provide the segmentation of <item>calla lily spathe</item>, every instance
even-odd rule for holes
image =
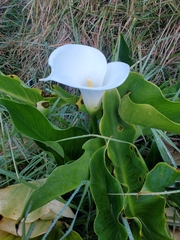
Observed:
[[[49,58],[48,62],[51,67],[51,74],[46,78],[39,80],[43,81],[47,81],[52,80],[60,83],[66,85],[76,88],[80,89],[84,103],[88,111],[92,113],[98,110],[100,106],[102,97],[105,91],[106,90],[114,88],[120,85],[125,81],[129,74],[130,68],[128,64],[121,62],[114,62],[108,63],[104,55],[98,50],[92,47],[76,44],[68,44],[63,46],[59,47],[52,52]]]

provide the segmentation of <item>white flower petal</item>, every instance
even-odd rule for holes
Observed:
[[[90,87],[91,88],[85,87],[81,87],[80,89],[84,103],[86,107],[89,112],[94,112],[98,110],[100,106],[102,97],[104,93],[104,91],[110,89],[115,88],[119,86],[125,81],[129,74],[130,68],[128,64],[121,62],[113,62],[107,64],[107,71],[103,82],[103,86],[101,87],[96,88]]]
[[[101,104],[101,100],[104,93],[104,90],[101,90],[101,88],[97,88],[96,90],[90,90],[91,88],[87,89],[80,89],[84,103],[87,109],[90,113],[96,112],[99,108]]]
[[[130,68],[131,67],[127,64],[122,62],[112,62],[107,64],[107,71],[103,82],[102,89],[111,89],[119,86],[125,81],[129,74]]]
[[[125,81],[128,76],[130,71],[130,67],[128,64],[121,62],[112,62],[107,64],[107,71],[103,81],[102,87],[84,87],[82,86],[78,88],[85,89],[91,91],[97,91],[106,90],[118,87],[119,86]]]
[[[107,68],[107,64],[105,56],[98,50],[94,48],[88,46],[73,44],[68,44],[58,48],[52,52],[49,58],[49,64],[51,67],[52,71],[49,77],[40,80],[46,81],[51,80],[67,85],[78,88],[82,86],[86,87],[88,78],[92,80],[93,87],[98,87],[102,86],[102,84]]]

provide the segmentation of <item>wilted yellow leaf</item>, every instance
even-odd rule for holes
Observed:
[[[17,222],[14,220],[6,218],[2,218],[2,220],[0,222],[0,228],[1,230],[12,234],[16,236],[22,236],[22,224],[20,224],[18,231],[18,233],[15,226]],[[37,220],[35,223],[35,225],[33,231],[31,235],[31,238],[33,238],[35,237],[43,234],[46,233],[46,232],[51,224],[52,224],[52,221],[47,221]],[[32,223],[27,223],[25,224],[26,232],[27,233]]]
[[[15,226],[18,220],[21,216],[26,203],[30,195],[35,189],[31,187],[21,183],[22,184],[16,184],[5,188],[0,190],[0,230],[10,233],[17,236],[22,236],[22,223],[18,230],[18,235],[17,235]],[[31,224],[35,222],[35,227],[32,233],[31,238],[41,235],[46,232],[48,228],[51,224],[53,219],[57,216],[64,206],[64,204],[56,200],[52,200],[52,201],[48,203],[34,211],[29,214],[26,219],[26,231],[28,230]],[[74,214],[68,206],[63,212],[61,217],[73,218]],[[44,183],[46,179],[39,181],[29,182],[35,186],[39,186]]]

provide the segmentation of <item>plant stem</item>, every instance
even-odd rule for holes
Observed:
[[[90,125],[90,132],[93,134],[98,134],[99,133],[99,129],[97,120],[97,116],[96,113],[90,113],[90,120],[91,118]]]

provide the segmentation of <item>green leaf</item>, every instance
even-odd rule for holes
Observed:
[[[133,226],[132,230],[136,235],[138,231],[139,233],[139,237],[141,237],[141,239],[155,240],[172,240],[174,239],[170,238],[167,232],[166,225],[165,207],[166,203],[165,199],[160,197],[161,196],[148,196],[140,195],[138,196],[128,196],[127,199],[127,204],[125,207],[125,214],[127,218],[132,219],[133,222]],[[139,222],[138,224],[136,223]]]
[[[54,155],[54,144],[50,146],[50,142],[54,141],[58,141],[62,140],[76,136],[86,135],[87,133],[85,130],[77,127],[73,127],[68,129],[59,129],[51,124],[43,114],[38,111],[35,107],[29,105],[17,103],[10,100],[4,99],[0,99],[0,105],[3,105],[9,112],[11,116],[13,122],[18,131],[27,136],[35,140],[43,143],[47,142],[47,146],[52,147],[52,152]],[[61,142],[60,144],[64,151],[64,155],[68,161],[70,158],[71,160],[79,158],[82,153],[81,147],[88,138],[80,138],[75,141],[70,139],[66,141]],[[61,149],[58,150],[55,157],[59,154],[60,158],[62,158]],[[47,150],[46,146],[44,149]],[[41,144],[42,148],[44,146]]]
[[[130,124],[134,124],[144,126],[144,127],[160,129],[162,130],[180,134],[180,105],[177,103],[171,103],[176,105],[172,106],[168,106],[168,104],[164,103],[163,108],[163,111],[158,111],[158,107],[157,108],[151,105],[147,104],[140,104],[134,103],[131,99],[131,94],[127,94],[122,98],[122,102],[119,111],[120,115],[124,121]],[[171,120],[172,119],[178,120],[178,123]],[[170,113],[171,111],[172,115]]]
[[[74,105],[75,105],[78,97],[74,95],[70,94],[59,86],[57,85],[53,85],[53,91],[62,99],[67,103]]]
[[[4,98],[13,100],[17,102],[26,104],[34,106],[45,115],[49,114],[49,106],[54,104],[56,102],[57,98],[56,96],[48,93],[45,93],[41,90],[37,88],[31,88],[26,85],[18,76],[14,75],[4,75],[4,74],[0,72],[0,92],[3,97]],[[65,104],[65,103],[61,98],[58,102],[58,106],[61,106]]]
[[[158,163],[147,175],[147,177],[143,187],[140,192],[140,194],[136,197],[131,196],[127,197],[127,205],[125,211],[126,217],[134,219],[135,218],[139,219],[139,220],[142,225],[142,235],[148,239],[172,239],[168,235],[166,227],[166,223],[165,210],[166,202],[165,197],[167,196],[160,193],[167,190],[167,188],[174,184],[176,181],[180,180],[180,172],[166,163]],[[158,196],[154,196],[150,194],[156,192],[160,192]],[[148,194],[150,195],[140,195],[144,193]]]
[[[152,83],[147,81],[140,75],[136,73],[130,73],[128,77],[124,83],[119,87],[118,86],[118,90],[121,96],[123,96],[128,93],[129,93],[129,97],[131,101],[135,104],[145,104],[151,106],[151,107],[156,109],[157,112],[163,115],[171,121],[173,122],[180,123],[180,103],[176,102],[172,102],[166,99],[163,95],[161,91],[157,86]],[[152,114],[150,106],[147,110],[143,109],[144,111],[139,115],[143,114],[142,119],[146,114],[147,118],[152,118],[151,114]],[[131,107],[127,112],[127,107],[124,111],[124,112],[125,114],[125,110],[129,116],[131,113],[131,118],[135,118],[134,120],[136,120],[133,106],[131,106]],[[123,106],[120,111],[123,111]],[[156,122],[156,115],[154,118]],[[150,107],[150,112],[148,111],[149,109]],[[137,114],[136,117],[138,117]],[[123,102],[123,97],[122,100]]]
[[[53,229],[47,237],[46,240],[54,240],[61,239],[61,237],[65,234],[63,233],[67,230],[65,229],[64,231],[64,227],[67,228],[68,228],[68,225],[66,223],[58,221]],[[67,236],[62,239],[67,240],[82,240],[82,239],[78,233],[72,230],[68,235],[69,236]],[[42,240],[42,235],[41,238],[36,240]]]
[[[159,151],[157,147],[157,145],[155,141],[152,141],[152,143],[150,147],[150,150],[149,150],[147,158],[146,157],[145,161],[147,165],[149,170],[151,170],[158,162],[162,162],[163,160]]]
[[[18,131],[31,138],[41,141],[54,141],[66,138],[68,137],[81,135],[87,133],[86,131],[80,128],[76,128],[76,127],[68,129],[59,129],[51,124],[46,118],[43,114],[40,113],[37,109],[32,106],[24,104],[17,103],[6,99],[0,99],[0,104],[4,106],[9,112],[13,121],[14,124]]]
[[[110,158],[115,169],[115,174],[117,178],[120,182],[122,184],[126,187],[126,191],[139,191],[143,185],[144,179],[146,175],[147,168],[143,159],[138,155],[134,146],[133,145],[135,138],[136,134],[136,130],[134,126],[126,123],[121,119],[118,112],[119,106],[121,104],[120,97],[117,90],[110,90],[105,92],[103,99],[103,116],[100,122],[100,131],[102,135],[110,138],[108,144],[107,150],[109,158]],[[116,139],[118,141],[111,141],[111,137]]]
[[[54,141],[48,141],[44,142],[36,141],[35,142],[39,147],[45,151],[53,158],[54,158],[58,166],[66,163],[67,161],[66,162],[66,157],[67,153],[65,153],[61,145],[58,143]],[[72,159],[71,157],[71,160],[75,158],[75,153]],[[79,154],[80,153],[83,151],[79,150]],[[67,143],[69,146],[68,142]]]
[[[31,207],[30,211],[33,211],[41,206],[54,199],[70,191],[75,189],[85,180],[89,180],[89,164],[91,156],[98,148],[102,146],[103,142],[102,140],[98,139],[92,139],[88,141],[87,141],[83,147],[85,151],[83,155],[77,160],[70,164],[67,164],[56,168],[50,175],[45,183],[39,188],[33,192],[31,196],[28,200],[22,216],[22,218],[30,205]]]
[[[124,38],[123,34],[120,34],[117,41],[117,45],[116,48],[117,48],[114,57],[113,55],[113,60],[116,61],[121,61],[126,63],[130,65],[130,67],[133,63],[132,59],[129,56],[129,49],[127,44]]]
[[[167,187],[169,187],[174,184],[176,180],[180,181],[180,171],[179,171],[173,167],[165,163],[158,163],[147,175],[147,177],[143,187],[141,191],[144,192],[148,191],[153,192],[159,192],[165,191]]]
[[[173,194],[169,196],[169,198],[173,203],[174,201],[175,205],[177,205],[180,210],[180,193],[176,193],[178,194]],[[179,188],[178,190],[180,190]],[[174,190],[174,189],[173,188],[173,190]]]
[[[69,104],[76,105],[76,106],[78,109],[79,110],[87,113],[88,112],[85,106],[81,95],[79,97],[74,95],[70,94],[59,86],[57,85],[53,85],[53,91],[62,99],[67,103]]]
[[[123,208],[123,196],[115,195],[109,195],[109,193],[113,193],[115,192],[122,193],[121,187],[117,180],[109,173],[105,165],[105,154],[106,148],[102,147],[93,154],[92,159],[90,165],[91,178],[90,179],[91,192],[97,208],[97,216],[94,223],[95,232],[97,233],[99,240],[110,239],[116,240],[123,239],[127,239],[127,234],[125,229],[122,224],[120,224],[119,220],[119,216]]]
[[[9,112],[11,116],[13,122],[18,131],[22,133],[27,136],[36,140],[45,141],[57,140],[57,134],[58,130],[54,128],[46,118],[35,108],[29,105],[17,103],[10,100],[4,99],[0,99],[0,104],[4,106]]]
[[[26,103],[31,105],[35,105],[37,102],[41,101],[45,100],[44,99],[41,94],[41,91],[38,89],[34,88],[30,88],[21,80],[16,76],[14,75],[5,76],[4,74],[0,73],[0,92],[1,92],[7,96],[9,98],[11,98],[23,103]]]

